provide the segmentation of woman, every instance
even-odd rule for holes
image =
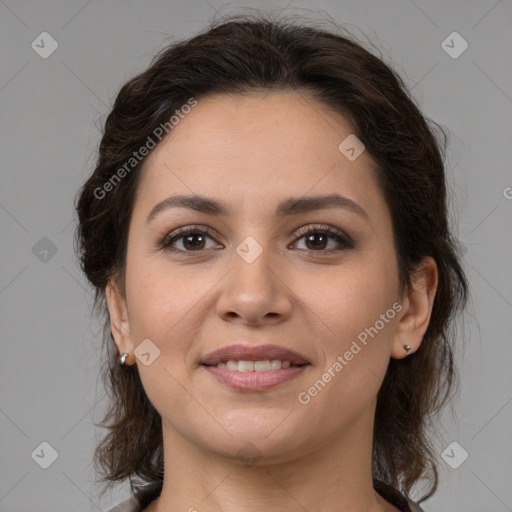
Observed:
[[[106,121],[97,166],[77,197],[79,251],[83,270],[96,289],[97,305],[106,315],[104,382],[112,400],[103,423],[110,429],[94,454],[109,486],[129,478],[133,496],[110,512],[303,510],[388,512],[421,510],[411,492],[426,500],[437,488],[436,460],[426,433],[432,415],[445,403],[454,382],[451,323],[466,302],[467,284],[455,242],[448,227],[445,177],[440,145],[433,130],[409,96],[400,78],[385,64],[348,37],[291,22],[243,16],[224,20],[200,35],[164,49],[146,71],[124,84]]]

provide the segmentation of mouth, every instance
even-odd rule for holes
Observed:
[[[204,364],[203,366],[219,368],[225,368],[231,371],[246,372],[267,372],[290,368],[295,368],[304,366],[309,363],[300,364],[296,364],[286,360],[275,359],[269,360],[259,360],[255,361],[249,360],[233,360],[231,359],[224,362],[220,362],[215,365],[211,364],[211,365]]]
[[[207,355],[200,363],[203,368],[219,382],[238,391],[263,391],[274,387],[280,384],[296,378],[304,372],[311,364],[304,356],[294,351],[275,345],[265,345],[257,347],[244,345],[232,345],[220,349]]]

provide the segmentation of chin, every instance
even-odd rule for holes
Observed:
[[[224,443],[212,445],[210,444],[207,448],[218,456],[230,463],[237,460],[241,466],[270,465],[288,462],[294,459],[294,454],[301,451],[299,446],[294,443],[292,445],[287,441],[283,439],[276,439],[272,441],[260,438],[256,439],[249,437],[232,438]]]
[[[295,419],[288,409],[276,417],[275,411],[269,411],[265,414],[249,414],[242,419],[238,413],[232,423],[226,423],[224,419],[220,424],[228,426],[223,433],[216,428],[216,435],[204,440],[204,447],[224,458],[231,459],[239,459],[242,464],[251,465],[264,462],[268,464],[285,462],[294,458],[293,455],[306,450],[309,441],[301,436],[306,432],[304,424],[300,425],[295,423]]]

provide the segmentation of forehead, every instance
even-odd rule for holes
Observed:
[[[365,151],[355,161],[349,161],[339,150],[340,143],[352,134],[353,129],[348,121],[311,97],[295,93],[267,92],[238,95],[216,95],[203,98],[179,122],[146,159],[138,193],[140,199],[149,204],[173,192],[211,195],[216,192],[226,198],[231,197],[241,202],[250,197],[261,204],[268,204],[271,198],[277,196],[301,196],[311,191],[320,193],[333,192],[335,188],[364,206],[372,195],[378,195],[372,170],[373,161]]]
[[[166,149],[193,151],[197,155],[208,153],[214,157],[216,153],[233,157],[240,153],[237,148],[254,153],[263,145],[275,155],[287,150],[289,158],[308,156],[308,161],[319,158],[326,150],[336,154],[339,138],[353,132],[350,125],[343,117],[312,98],[303,94],[278,92],[254,92],[241,95],[214,95],[200,99],[190,113],[184,116],[152,154],[150,160],[168,157]]]

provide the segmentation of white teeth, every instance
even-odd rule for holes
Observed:
[[[275,360],[271,360],[270,363],[271,370],[274,370],[281,369],[282,365],[282,364],[281,360],[273,359]]]
[[[261,361],[255,361],[253,366],[255,371],[270,371],[271,369],[271,365],[270,360],[265,360]]]
[[[289,368],[291,365],[290,361],[283,361],[276,359],[271,360],[249,361],[243,360],[237,361],[233,360],[229,360],[226,362],[217,363],[216,368],[225,368],[232,371],[249,372],[253,371],[262,372],[281,369],[282,368]]]
[[[233,360],[230,360],[226,362],[226,368],[229,370],[238,370],[238,362],[237,362]]]
[[[238,371],[241,372],[249,372],[254,370],[254,362],[252,361],[247,361],[241,360],[239,361],[238,362]]]

